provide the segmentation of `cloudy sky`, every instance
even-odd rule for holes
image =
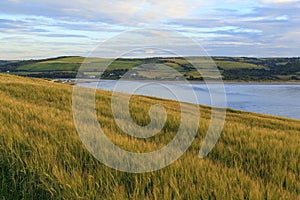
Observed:
[[[175,30],[186,36],[198,41],[210,55],[267,57],[272,56],[300,56],[300,2],[296,0],[254,0],[250,1],[224,0],[213,0],[209,1],[195,0],[174,1],[170,0],[64,0],[1,0],[0,5],[0,48],[1,54],[0,59],[23,59],[49,57],[65,55],[80,55],[85,56],[100,43],[125,31],[138,28],[161,27]]]

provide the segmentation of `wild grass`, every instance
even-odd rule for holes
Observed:
[[[72,86],[35,79],[30,79],[0,74],[0,199],[295,199],[300,198],[300,121],[264,115],[228,110],[224,129],[220,139],[211,153],[204,159],[199,159],[198,154],[209,123],[210,108],[200,106],[201,116],[198,133],[192,145],[182,157],[168,167],[154,172],[141,174],[133,174],[121,172],[108,168],[93,157],[85,148],[76,132],[72,116]],[[111,93],[106,91],[98,91],[96,97],[96,107],[98,119],[108,138],[121,147],[133,151],[151,151],[161,147],[168,143],[176,133],[180,116],[179,106],[176,102],[145,97],[135,96],[131,99],[131,113],[134,120],[141,125],[149,124],[148,110],[152,104],[160,103],[167,109],[168,117],[167,122],[161,133],[149,140],[132,138],[124,134],[116,125],[113,119],[110,105]]]

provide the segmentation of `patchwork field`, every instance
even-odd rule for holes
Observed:
[[[257,58],[235,57],[212,57],[224,80],[235,81],[300,81],[300,58]],[[103,58],[88,58],[85,64],[85,68],[79,76],[83,78],[88,78],[91,76],[100,77],[100,73],[103,73],[101,78],[108,79],[118,79],[123,76],[126,72],[144,64],[163,64],[172,68],[182,74],[186,79],[193,80],[202,80],[201,76],[186,59],[177,57],[173,58],[155,58],[127,59],[124,58],[115,60],[111,63],[110,63],[104,74],[103,72],[108,60]],[[76,77],[79,68],[86,58],[82,57],[78,57],[62,57],[39,60],[15,61],[0,61],[0,72],[32,77],[47,78],[72,78]],[[141,78],[160,79],[163,77],[159,76],[146,76],[144,72],[140,74],[137,72],[137,77]],[[202,57],[191,57],[191,58],[204,64],[212,61],[208,60],[204,61]]]

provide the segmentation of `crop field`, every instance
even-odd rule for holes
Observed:
[[[239,62],[227,61],[215,61],[216,65],[225,70],[232,69],[266,69],[266,67],[259,65],[252,64],[248,63]]]
[[[34,79],[2,74],[0,80],[0,199],[300,199],[300,121],[264,115],[244,112],[228,109],[225,125],[220,138],[215,147],[205,159],[200,159],[198,155],[210,121],[210,107],[199,106],[201,117],[196,138],[191,146],[182,157],[168,167],[154,172],[139,174],[134,174],[117,171],[106,166],[93,157],[84,146],[77,133],[74,125],[72,111],[72,86],[52,82],[40,79]],[[180,115],[180,111],[178,102],[140,96],[133,96],[131,100],[131,114],[134,121],[141,125],[149,124],[148,112],[151,105],[160,104],[167,108],[167,121],[161,132],[149,140],[133,138],[123,133],[117,126],[113,117],[110,104],[111,93],[107,91],[97,91],[95,102],[98,120],[108,138],[117,145],[132,152],[149,151],[160,148],[169,142],[177,132]]]

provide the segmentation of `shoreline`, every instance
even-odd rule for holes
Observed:
[[[193,84],[226,84],[255,85],[300,85],[300,81],[225,81],[216,81],[210,80],[206,82],[202,81],[187,81],[188,83]],[[79,84],[82,83],[104,82],[109,81],[119,81],[119,80],[101,79],[67,79],[61,78],[63,79],[54,79],[51,81],[57,81],[68,84],[73,85]],[[148,82],[167,83],[186,83],[186,81],[178,80],[179,81],[169,80],[121,80],[122,81],[129,81]]]

